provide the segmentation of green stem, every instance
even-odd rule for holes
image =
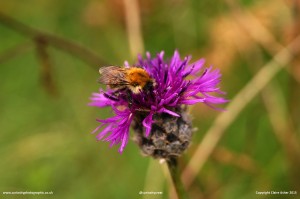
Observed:
[[[178,198],[179,199],[188,199],[188,196],[184,189],[183,185],[181,181],[180,174],[178,169],[178,165],[177,158],[169,158],[167,161],[168,168],[172,179],[173,184],[177,194]]]

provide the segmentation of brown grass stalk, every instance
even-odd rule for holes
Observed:
[[[225,131],[232,123],[247,104],[259,93],[280,70],[287,64],[292,60],[294,54],[299,51],[300,40],[300,36],[299,36],[285,48],[275,55],[272,60],[260,69],[257,73],[250,81],[233,99],[226,109],[228,111],[223,112],[217,117],[212,126],[207,132],[201,143],[199,145],[187,166],[183,172],[182,177],[183,182],[186,187],[190,186],[196,177],[198,173],[213,151],[222,137]]]

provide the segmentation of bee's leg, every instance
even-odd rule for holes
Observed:
[[[105,93],[104,91],[103,95],[107,98],[114,101],[119,101],[119,99],[114,96],[115,94],[115,92],[111,94]]]
[[[149,82],[145,85],[144,90],[146,91],[146,95],[149,96],[150,96],[150,97],[153,101],[155,98],[155,96],[153,92],[154,88],[153,82]]]
[[[128,88],[127,92],[127,96],[128,104],[129,108],[131,108],[133,102],[132,93]]]
[[[114,101],[119,101],[119,96],[120,92],[124,91],[126,88],[123,88],[116,90],[113,92],[109,94],[105,92],[104,91],[104,95],[105,97]]]

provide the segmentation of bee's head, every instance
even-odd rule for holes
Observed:
[[[153,91],[154,85],[154,83],[152,79],[148,80],[150,81],[139,83],[141,82],[135,82],[131,83],[128,87],[132,92],[132,93],[137,94],[141,92],[142,90],[148,92],[146,93]]]
[[[128,85],[128,88],[133,92],[131,93],[138,94],[143,90],[143,89],[141,85],[137,84],[136,84],[132,83],[134,84]]]

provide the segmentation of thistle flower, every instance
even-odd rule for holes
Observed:
[[[137,94],[131,93],[130,100],[128,97],[128,91],[124,90],[118,91],[117,99],[112,99],[108,96],[115,91],[108,88],[105,92],[100,89],[99,93],[93,93],[91,100],[90,106],[102,107],[111,106],[115,116],[107,119],[97,120],[100,124],[93,132],[98,132],[97,139],[110,142],[110,146],[120,144],[119,152],[122,153],[129,139],[129,131],[131,125],[135,134],[134,139],[141,149],[143,154],[152,156],[156,158],[166,158],[174,156],[178,156],[189,146],[192,134],[192,126],[190,117],[187,111],[187,106],[199,103],[203,103],[216,109],[213,105],[228,102],[224,98],[211,95],[213,94],[224,94],[218,87],[221,75],[218,70],[215,70],[211,67],[207,68],[203,68],[204,62],[204,58],[193,63],[189,63],[191,56],[187,56],[182,61],[177,50],[170,60],[165,60],[163,51],[156,55],[153,59],[149,53],[146,54],[146,60],[139,56],[138,61],[134,66],[143,68],[153,79],[155,83],[152,90],[142,90]],[[125,62],[125,67],[129,67],[129,63]]]

